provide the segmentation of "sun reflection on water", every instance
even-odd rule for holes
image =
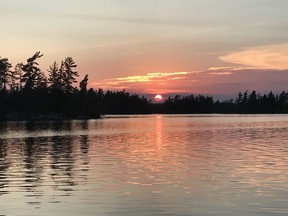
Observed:
[[[12,122],[0,125],[0,214],[9,215],[29,214],[33,216],[63,212],[63,215],[103,215],[112,213],[118,215],[158,215],[172,214],[177,215],[253,215],[255,212],[260,215],[287,215],[288,175],[288,163],[287,159],[288,147],[288,116],[282,116],[278,118],[244,117],[180,116],[153,115],[119,118],[111,118],[89,121],[45,122],[32,123]]]

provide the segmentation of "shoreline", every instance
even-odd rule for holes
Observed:
[[[136,113],[126,114],[106,114],[100,115],[96,117],[78,116],[72,117],[67,117],[46,115],[42,115],[30,117],[8,117],[0,119],[0,123],[7,122],[27,122],[56,121],[63,121],[84,120],[97,120],[107,118],[113,118],[129,116],[138,116],[136,115],[143,116],[155,115],[174,116],[217,116],[234,115],[246,117],[250,117],[262,115],[266,116],[267,115],[288,115],[287,113],[140,113],[134,114]]]

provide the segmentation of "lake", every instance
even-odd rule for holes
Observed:
[[[288,115],[155,115],[139,116],[107,116],[103,119],[84,121],[42,122],[0,122],[0,216],[75,215],[116,215],[124,216],[147,215],[177,215],[218,216],[288,215]]]

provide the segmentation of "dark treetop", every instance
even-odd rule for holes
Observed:
[[[138,114],[161,113],[184,114],[211,113],[241,113],[245,114],[254,113],[288,113],[288,94],[284,90],[280,95],[272,93],[261,95],[254,91],[241,93],[234,99],[222,101],[214,101],[213,97],[200,95],[195,96],[193,95],[169,97],[162,103],[153,103],[149,100],[136,94],[130,94],[124,90],[120,91],[103,91],[102,89],[94,90],[93,88],[87,89],[89,79],[87,74],[79,83],[79,88],[75,87],[78,83],[77,78],[80,75],[76,69],[77,65],[71,57],[66,58],[59,64],[55,61],[47,71],[48,75],[47,77],[39,67],[37,60],[43,56],[40,52],[36,52],[33,56],[27,59],[26,63],[18,63],[13,69],[7,58],[0,58],[0,120],[48,120],[71,119],[81,119],[98,118],[103,114]]]

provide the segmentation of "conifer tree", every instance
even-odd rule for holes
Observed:
[[[35,61],[39,58],[43,56],[40,52],[36,52],[31,58],[27,59],[27,63],[24,65],[23,65],[22,69],[24,73],[22,77],[22,81],[26,84],[24,84],[24,89],[29,90],[29,89],[33,89],[40,86],[37,86],[44,81],[45,77],[38,66],[38,63]]]
[[[61,69],[60,67],[63,77],[64,90],[66,93],[70,93],[73,92],[75,88],[73,86],[74,83],[77,83],[76,79],[79,75],[77,71],[74,71],[74,70],[77,66],[72,58],[73,57],[67,57],[64,62],[61,63]]]
[[[80,92],[86,93],[87,91],[88,79],[88,75],[85,75],[85,76],[81,82],[80,82],[79,86],[80,88]]]
[[[8,84],[9,80],[9,76],[10,68],[12,67],[11,62],[10,64],[7,58],[1,58],[0,56],[0,90],[6,90],[6,85]]]
[[[48,76],[48,81],[50,84],[50,88],[56,90],[56,89],[59,90],[63,89],[63,83],[62,78],[63,80],[62,71],[59,67],[57,63],[55,61],[50,67],[48,70],[49,75]]]
[[[18,90],[22,89],[22,84],[21,79],[23,75],[23,69],[22,71],[23,65],[23,63],[18,63],[14,68],[14,70],[10,72],[10,81],[9,79],[10,90],[15,91],[20,91]]]

